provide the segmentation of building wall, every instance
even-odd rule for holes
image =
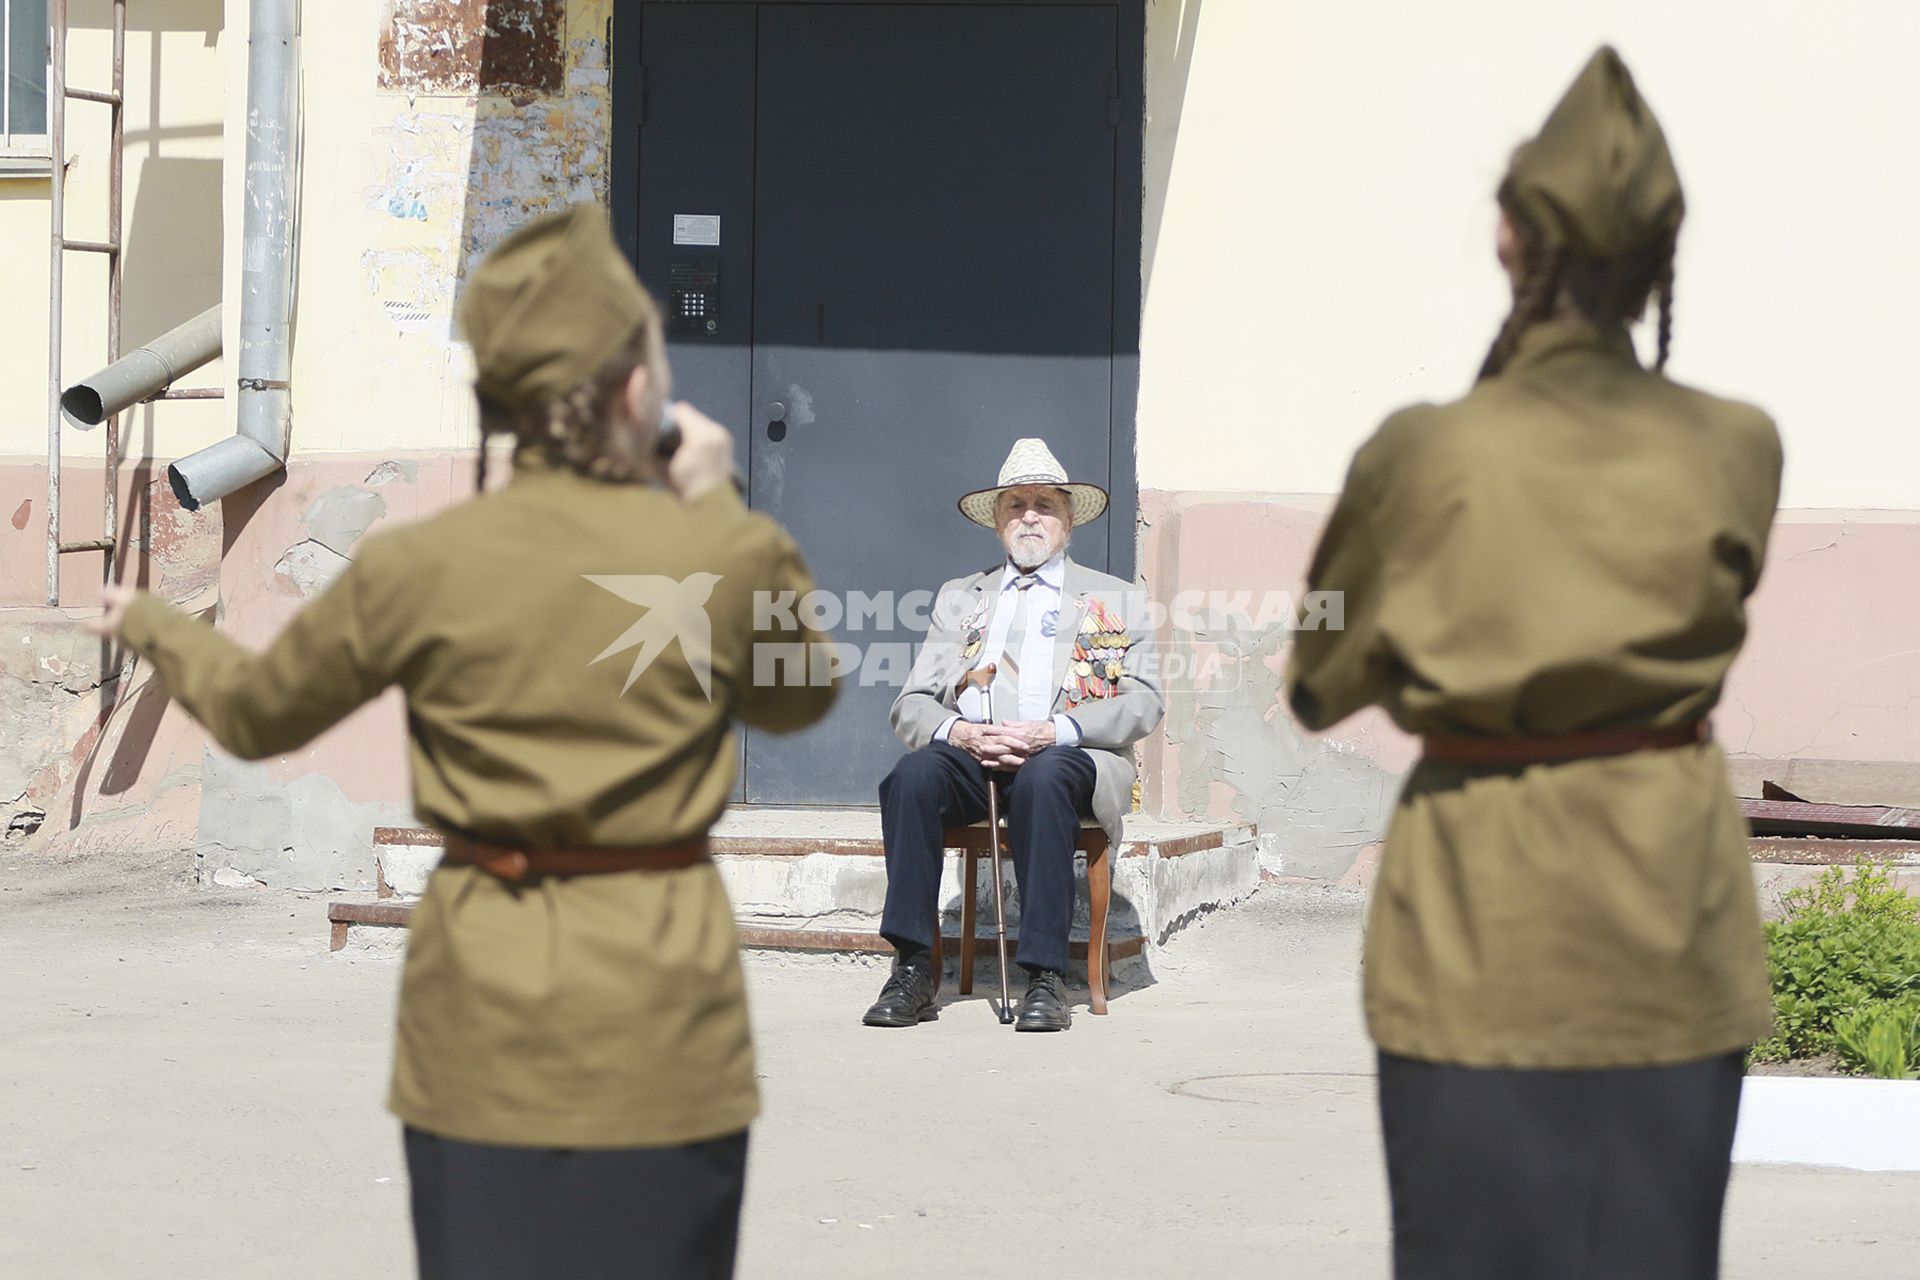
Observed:
[[[220,0],[142,0],[130,6],[125,48],[123,350],[129,351],[221,301],[228,60],[233,44]],[[0,327],[0,459],[46,459],[50,182],[42,178],[0,178],[0,296],[8,300]],[[69,237],[99,241],[108,238],[108,112],[103,105],[75,102],[68,109],[66,220]],[[106,363],[107,276],[104,257],[69,253],[65,263],[64,375],[74,381]],[[179,402],[142,407],[121,419],[126,451],[135,458],[212,441],[224,427],[218,403]],[[110,6],[100,0],[73,0],[67,76],[74,87],[106,89],[111,82]],[[66,433],[66,454],[78,460],[103,458],[102,431]],[[100,514],[76,509],[70,538],[98,536]],[[191,375],[182,385],[220,385],[218,363]]]
[[[1876,159],[1905,152],[1920,90],[1899,61],[1920,30],[1920,12],[1884,1],[1819,12],[1777,0],[1749,4],[1552,6],[1492,0],[1464,8],[1382,0],[1316,6],[1223,0],[1149,0],[1145,286],[1139,421],[1143,570],[1157,592],[1300,590],[1312,546],[1353,451],[1392,408],[1462,394],[1508,305],[1504,279],[1493,260],[1494,190],[1511,147],[1528,136],[1598,42],[1619,47],[1665,125],[1689,193],[1678,265],[1673,376],[1763,405],[1780,421],[1787,457],[1783,506],[1749,641],[1715,721],[1743,793],[1771,778],[1815,800],[1920,804],[1920,649],[1920,438],[1903,371],[1920,338],[1920,318],[1885,281],[1912,278],[1920,262],[1898,195],[1914,182]],[[1285,869],[1314,877],[1362,876],[1415,746],[1376,713],[1354,718],[1323,739],[1300,734],[1279,698],[1285,632],[1257,630],[1226,654],[1217,688],[1175,695],[1165,734],[1147,748],[1150,803],[1164,816],[1250,817],[1279,837]],[[1217,638],[1170,630],[1176,648],[1219,654]]]
[[[1673,9],[1635,0],[1597,10],[1486,0],[1470,13],[1400,0],[1312,6],[1249,0],[1149,0],[1139,456],[1142,568],[1156,592],[1295,590],[1351,451],[1393,406],[1462,392],[1506,306],[1492,251],[1492,192],[1508,148],[1528,133],[1599,39],[1618,43],[1669,128],[1691,195],[1678,289],[1675,376],[1756,400],[1777,414],[1788,442],[1787,511],[1720,725],[1745,788],[1768,776],[1832,799],[1888,798],[1920,789],[1920,658],[1909,639],[1920,621],[1920,438],[1895,381],[1920,325],[1883,281],[1913,273],[1916,252],[1896,196],[1906,178],[1872,161],[1901,153],[1920,92],[1895,61],[1920,19],[1887,0],[1813,17],[1777,0]],[[258,644],[347,562],[366,531],[432,511],[468,492],[473,437],[466,351],[449,336],[452,301],[473,259],[531,213],[605,195],[609,164],[608,0],[376,0],[304,7],[305,104],[292,460],[284,479],[194,516],[176,509],[152,469],[127,474],[125,504],[144,522],[132,569]],[[242,766],[209,751],[136,669],[110,720],[98,724],[98,659],[55,652],[42,613],[9,614],[31,662],[0,665],[72,721],[15,750],[49,840],[192,841],[206,870],[307,887],[371,883],[370,827],[404,815],[407,794],[397,706],[380,703],[292,757]],[[1218,681],[1173,698],[1165,731],[1146,744],[1146,807],[1167,817],[1251,817],[1279,836],[1286,869],[1322,879],[1361,875],[1414,747],[1377,716],[1360,716],[1323,740],[1299,735],[1279,702],[1285,631],[1230,636],[1168,633],[1169,643],[1220,658]],[[129,41],[162,75],[129,95],[160,106],[154,157],[218,162],[224,133],[223,247],[230,338],[237,306],[247,6],[160,0],[171,27]],[[1,605],[34,605],[40,583],[44,350],[16,318],[0,415]],[[144,408],[131,441],[139,457],[175,458],[230,431],[232,404]],[[146,252],[160,300],[206,289],[205,269]],[[44,186],[0,204],[0,233],[44,236]],[[17,297],[44,293],[44,266],[0,265]],[[99,566],[72,564],[68,599],[83,598]],[[77,210],[92,164],[84,154],[68,187]],[[129,232],[130,257],[167,218]],[[76,462],[70,492],[100,484]]]
[[[1906,154],[1920,109],[1920,82],[1906,72],[1905,53],[1920,36],[1920,8],[1884,0],[1820,10],[1782,0],[1674,5],[1645,0],[1581,6],[1486,0],[1467,6],[1376,0],[1313,5],[1236,0],[1150,0],[1147,78],[1148,165],[1140,448],[1142,486],[1172,492],[1333,493],[1353,449],[1390,410],[1411,401],[1452,399],[1466,388],[1508,304],[1504,279],[1493,261],[1494,191],[1511,148],[1531,134],[1597,43],[1614,42],[1664,124],[1688,191],[1688,214],[1677,266],[1674,377],[1761,404],[1779,419],[1787,450],[1787,508],[1920,510],[1920,404],[1907,394],[1904,372],[1920,337],[1920,316],[1888,282],[1920,275],[1920,247],[1906,211],[1920,178],[1883,158]]]
[[[242,643],[259,645],[345,565],[366,530],[444,507],[470,488],[473,430],[467,353],[451,336],[451,305],[470,263],[526,217],[567,203],[606,198],[610,0],[382,0],[364,5],[303,5],[301,65],[303,107],[292,453],[286,474],[197,514],[180,511],[163,478],[163,465],[232,431],[233,405],[164,404],[138,409],[122,484],[123,575],[214,617]],[[98,557],[67,557],[62,564],[63,610],[44,609],[46,351],[43,335],[0,395],[0,692],[0,703],[21,712],[0,749],[0,805],[17,833],[69,851],[116,845],[196,848],[203,872],[306,887],[372,885],[371,826],[405,818],[408,795],[398,706],[390,699],[372,706],[297,754],[255,766],[231,761],[205,743],[137,663],[108,691],[118,657],[77,633],[101,577]],[[149,117],[129,112],[128,347],[178,321],[135,326],[135,267],[157,277],[144,304],[218,297],[225,268],[228,347],[237,333],[248,5],[159,0],[156,88],[141,78],[143,36],[129,36],[129,101],[149,103],[162,146],[195,146],[233,161],[213,175],[210,226],[186,203],[147,194],[159,168],[134,163]],[[64,484],[68,538],[96,533],[102,481],[99,438],[72,433]],[[75,235],[96,234],[78,215],[95,207],[86,175],[103,170],[104,135],[74,138],[67,194]],[[45,243],[46,181],[0,206],[0,232],[19,218],[25,243]],[[86,5],[75,4],[74,83],[104,82],[107,45],[84,27]],[[19,297],[45,298],[46,270],[16,264]],[[69,380],[99,363],[71,338]],[[78,278],[69,282],[73,332],[88,319]],[[2,322],[31,346],[32,318]],[[135,26],[157,6],[133,6]]]
[[[50,180],[42,178],[0,178],[0,298],[0,537],[0,820],[9,843],[34,837],[71,853],[110,847],[191,848],[197,826],[202,747],[198,731],[135,672],[135,688],[111,699],[102,686],[119,657],[80,629],[86,610],[46,609],[46,569]],[[124,75],[122,350],[131,350],[222,300],[224,228],[230,224],[226,155],[234,42],[221,0],[143,0],[128,6]],[[119,531],[132,548],[132,573],[174,598],[209,606],[221,551],[218,512],[192,517],[179,510],[150,459],[212,442],[227,430],[231,407],[217,401],[145,405],[123,416]],[[96,241],[108,239],[108,108],[78,101],[69,105],[66,166],[67,235]],[[64,264],[63,376],[74,381],[106,363],[108,274],[103,257],[69,253]],[[98,537],[104,529],[104,431],[65,431],[62,535],[70,540]],[[70,8],[69,83],[103,90],[111,84],[111,9],[103,0],[74,0]],[[91,606],[104,570],[98,553],[63,557],[63,599]],[[222,365],[217,361],[181,380],[184,386],[221,385]]]
[[[468,354],[451,337],[451,306],[470,263],[513,228],[542,211],[606,197],[611,106],[607,56],[612,0],[381,0],[374,5],[307,6],[304,59],[310,84],[330,86],[326,111],[308,110],[299,268],[301,337],[295,353],[295,447],[300,453],[469,449],[475,437]]]

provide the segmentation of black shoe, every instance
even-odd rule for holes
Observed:
[[[1028,987],[1019,1007],[1015,1027],[1016,1031],[1064,1031],[1070,1027],[1071,1017],[1064,994],[1062,977],[1059,973],[1043,970],[1031,971]]]
[[[910,1027],[939,1018],[939,1012],[935,1000],[936,986],[930,965],[896,961],[878,1000],[868,1009],[863,1019],[864,1025],[878,1027]]]

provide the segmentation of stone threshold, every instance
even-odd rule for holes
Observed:
[[[863,954],[892,954],[893,947],[876,932],[792,928],[742,923],[737,926],[741,946],[746,949],[808,953]],[[346,947],[352,927],[406,928],[415,904],[408,902],[336,902],[329,905],[330,950],[339,951]],[[1135,935],[1111,939],[1109,950],[1114,962],[1143,954],[1146,938]],[[982,964],[990,964],[997,953],[997,938],[991,934],[976,934],[976,951]],[[950,961],[959,956],[961,938],[948,933],[942,937],[943,952]],[[1086,962],[1089,944],[1081,938],[1069,941],[1070,959]],[[1017,931],[1007,938],[1010,952],[1017,942]]]
[[[712,829],[709,837],[715,855],[764,856],[802,856],[819,853],[883,857],[880,816],[874,810],[747,809],[730,811]],[[1120,847],[1118,857],[1183,856],[1253,839],[1257,832],[1251,824],[1180,822],[1131,818],[1126,824],[1126,836]],[[440,848],[444,842],[440,832],[425,827],[382,827],[374,829],[373,842],[377,847]]]
[[[715,858],[800,858],[818,855],[883,858],[884,854],[879,813],[871,810],[746,809],[729,811],[708,835]],[[1134,818],[1126,823],[1126,836],[1118,850],[1117,858],[1175,858],[1205,853],[1256,839],[1257,829],[1250,824],[1181,823]],[[429,865],[445,842],[440,832],[424,827],[377,827],[372,834],[376,857],[377,896],[385,900],[397,895],[386,869],[389,857],[412,863],[410,880],[423,883],[422,867]]]
[[[745,808],[729,811],[709,834],[715,860],[730,877],[730,889],[746,893],[737,919],[743,947],[790,952],[885,953],[892,950],[874,929],[771,923],[767,903],[785,903],[794,881],[772,867],[843,867],[871,883],[884,852],[877,810]],[[1150,892],[1156,877],[1175,875],[1175,882],[1206,886],[1209,869],[1182,876],[1172,870],[1212,858],[1236,858],[1235,850],[1255,850],[1258,832],[1251,824],[1176,823],[1137,817],[1127,822],[1126,836],[1113,857],[1117,885]],[[343,950],[355,929],[375,934],[407,926],[413,899],[422,891],[444,841],[433,829],[411,826],[375,829],[378,901],[334,901],[328,908],[332,950]],[[1109,939],[1115,960],[1143,954],[1149,942],[1139,933],[1117,932]],[[992,956],[996,945],[990,933],[975,940],[983,955]],[[951,933],[942,941],[953,956],[958,954],[959,936]],[[1085,960],[1084,939],[1071,942],[1073,958]],[[750,890],[731,883],[735,874],[749,875]],[[772,881],[749,870],[768,867]],[[949,862],[956,861],[961,850],[949,849]],[[876,922],[877,910],[859,923]]]

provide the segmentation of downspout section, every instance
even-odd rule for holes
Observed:
[[[221,306],[217,303],[204,312],[62,392],[60,405],[68,420],[81,429],[90,429],[123,410],[167,391],[177,378],[209,362],[221,353]]]
[[[182,506],[193,511],[284,468],[289,446],[291,343],[295,223],[298,182],[298,0],[250,0],[250,22],[236,434],[169,466],[169,481]]]

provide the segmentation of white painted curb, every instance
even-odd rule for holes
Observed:
[[[1869,1171],[1920,1171],[1920,1081],[1749,1076],[1745,1079],[1732,1159],[1738,1163],[1783,1163],[1833,1166]]]

